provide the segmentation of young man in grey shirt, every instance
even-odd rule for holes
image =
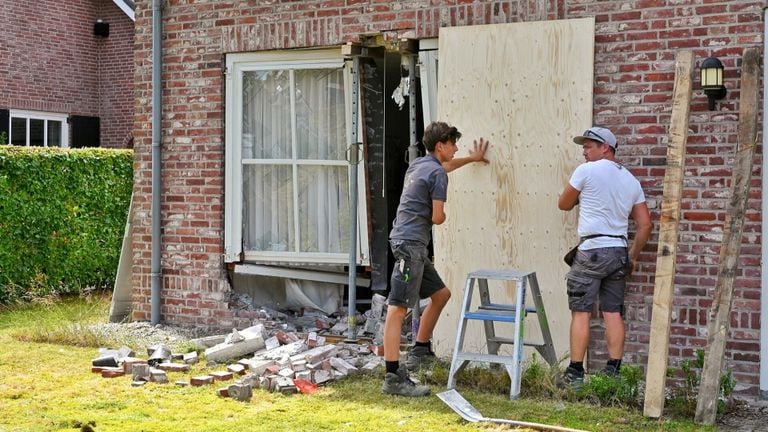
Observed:
[[[384,354],[386,365],[386,373],[382,389],[384,393],[408,396],[427,396],[430,392],[430,387],[417,385],[409,378],[407,370],[399,366],[401,328],[408,308],[414,307],[421,298],[431,298],[422,315],[414,346],[409,349],[406,361],[407,369],[416,368],[425,360],[434,357],[431,346],[432,333],[442,310],[450,298],[450,292],[436,271],[428,255],[428,246],[432,225],[442,224],[446,219],[444,205],[447,199],[448,173],[471,162],[489,163],[484,157],[489,143],[482,138],[474,143],[474,148],[468,157],[453,158],[458,149],[456,142],[462,135],[457,129],[443,122],[433,122],[424,131],[423,142],[428,154],[413,161],[406,172],[402,194],[390,237],[391,248],[396,261],[392,276],[384,333]]]

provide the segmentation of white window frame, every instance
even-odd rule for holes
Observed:
[[[418,63],[422,95],[422,105],[423,123],[425,127],[433,121],[438,120],[437,105],[437,98],[438,88],[437,84],[438,68],[438,39],[424,39],[419,41],[419,63]]]
[[[346,68],[344,76],[347,124],[347,141],[351,143],[351,63],[344,60],[340,47],[332,50],[316,50],[229,54],[226,61],[225,116],[225,203],[224,262],[240,262],[242,254],[246,262],[275,263],[349,264],[349,253],[320,253],[264,251],[243,251],[242,244],[243,225],[242,148],[242,81],[244,72],[257,70],[292,69]],[[358,167],[357,258],[357,265],[370,265],[368,237],[367,204],[365,186],[365,164],[362,160]],[[358,138],[362,132],[360,125],[361,115],[358,111]],[[326,165],[333,165],[327,161],[322,162]],[[302,161],[309,164],[314,161]]]
[[[61,143],[60,147],[64,148],[69,147],[69,134],[68,115],[64,114],[42,112],[10,109],[9,111],[8,128],[8,144],[12,143],[12,120],[15,118],[21,118],[26,119],[26,141],[25,146],[30,146],[30,120],[44,120],[44,125],[43,129],[44,135],[44,147],[49,147],[48,142],[48,121],[56,121],[61,122]]]

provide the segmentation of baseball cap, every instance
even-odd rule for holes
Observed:
[[[574,137],[573,142],[580,145],[587,139],[595,141],[606,144],[615,149],[617,148],[617,141],[615,136],[609,129],[601,127],[591,127],[585,131],[582,135]]]

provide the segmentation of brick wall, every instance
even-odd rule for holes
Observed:
[[[98,17],[110,24],[110,34],[108,38],[96,38],[98,70],[99,76],[98,99],[99,109],[98,114],[101,119],[101,146],[109,148],[124,148],[132,146],[132,131],[134,116],[134,57],[133,53],[134,43],[134,22],[111,0],[99,0],[98,11]]]
[[[103,146],[123,148],[122,141],[130,132],[132,113],[132,21],[109,0],[76,0],[65,2],[50,0],[5,1],[0,11],[0,27],[2,31],[2,42],[0,46],[0,108],[31,110],[86,116],[101,116]],[[111,35],[108,42],[101,42],[93,33],[93,24],[98,16],[111,23]],[[101,110],[102,94],[107,101],[119,101],[119,109],[111,107]],[[114,72],[113,67],[124,67],[128,72]],[[109,84],[115,81],[121,81],[120,88]]]
[[[380,32],[388,39],[436,37],[440,27],[595,16],[596,20],[594,123],[612,127],[621,142],[619,156],[642,181],[658,229],[676,49],[693,48],[698,62],[709,56],[717,56],[724,62],[728,94],[715,111],[708,111],[703,93],[696,89],[692,104],[672,331],[672,366],[706,343],[707,313],[716,278],[738,117],[739,62],[743,47],[762,44],[761,1],[661,0],[596,1],[582,0],[523,0],[519,1],[427,0],[382,1],[378,0],[234,1],[167,0],[164,13],[163,188],[162,222],[164,229],[162,260],[164,289],[163,318],[169,322],[224,326],[236,323],[225,305],[228,288],[223,262],[223,94],[222,65],[224,53],[334,45],[359,40],[362,33]],[[134,254],[135,318],[149,319],[150,206],[151,90],[151,0],[137,1],[135,146],[137,167],[134,224]],[[760,236],[760,156],[757,157],[736,285],[727,363],[747,392],[757,394],[759,339]],[[643,253],[639,270],[632,278],[627,300],[627,362],[646,364],[654,282],[656,233]],[[606,357],[601,331],[597,327],[590,350],[596,362]]]

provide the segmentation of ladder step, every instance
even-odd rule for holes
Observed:
[[[496,337],[492,337],[487,339],[489,343],[490,342],[495,342],[501,344],[506,344],[513,345],[515,340],[508,338]],[[544,342],[540,342],[524,341],[522,345],[536,347],[540,346],[544,346],[545,344]]]
[[[479,362],[495,363],[504,364],[512,364],[512,356],[485,354],[479,353],[463,352],[459,352],[456,359],[460,361],[465,360]]]
[[[511,311],[513,312],[517,309],[515,305],[499,304],[495,303],[491,303],[487,305],[482,305],[477,308],[483,310]],[[537,311],[534,306],[526,306],[525,308],[526,312],[531,313],[536,313]]]
[[[468,319],[486,321],[493,321],[508,322],[512,323],[516,322],[517,318],[517,314],[512,311],[491,311],[479,310],[477,311],[464,313],[464,318]]]

